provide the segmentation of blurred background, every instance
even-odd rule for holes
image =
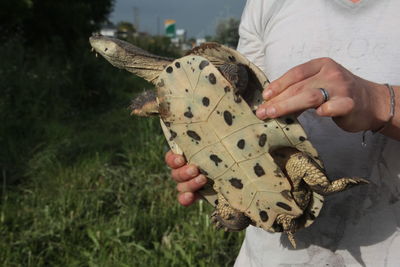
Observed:
[[[175,186],[163,161],[164,153],[168,150],[157,119],[130,118],[127,108],[131,99],[137,94],[153,86],[143,80],[123,71],[114,68],[102,58],[97,58],[91,53],[88,38],[94,32],[126,40],[155,54],[171,57],[179,57],[194,46],[207,41],[217,41],[235,48],[238,39],[237,28],[245,1],[213,0],[116,0],[16,0],[0,2],[0,266],[232,266],[239,249],[244,233],[226,233],[215,230],[210,226],[209,217],[211,210],[207,204],[200,202],[188,208],[181,207],[176,200]]]

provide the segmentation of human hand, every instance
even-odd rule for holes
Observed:
[[[332,117],[336,124],[343,129],[350,132],[355,132],[365,130],[377,130],[389,119],[390,107],[390,97],[389,92],[385,85],[374,83],[361,78],[353,74],[330,58],[319,58],[297,66],[293,68],[276,80],[270,83],[263,93],[263,97],[267,101],[259,107],[256,114],[260,119],[275,118],[284,115],[295,113],[300,113],[307,109],[315,108],[318,115]],[[329,100],[324,103],[324,98],[319,88],[323,88],[329,93]]]
[[[178,154],[174,154],[172,151],[168,151],[165,156],[165,161],[171,169],[171,175],[173,179],[177,182],[178,198],[179,203],[184,206],[188,206],[192,204],[200,197],[197,191],[203,187],[207,183],[207,179],[203,174],[199,174],[199,169],[194,165],[190,164],[186,164],[186,160],[183,156]]]

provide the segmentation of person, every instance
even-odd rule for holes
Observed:
[[[256,115],[261,119],[275,118],[290,113],[301,113],[299,119],[309,138],[317,149],[325,165],[328,177],[333,178],[355,176],[369,179],[370,184],[356,187],[341,193],[326,197],[323,209],[314,224],[295,233],[298,248],[293,250],[284,234],[271,233],[250,225],[234,266],[400,266],[400,142],[400,52],[399,45],[400,39],[399,20],[400,1],[388,0],[373,1],[369,0],[311,0],[305,1],[283,0],[248,0],[243,13],[239,30],[240,36],[238,50],[264,71],[271,81],[263,93],[266,102],[258,108]],[[167,165],[172,168],[171,175],[177,183],[178,201],[183,205],[191,205],[198,197],[196,191],[206,183],[206,177],[198,172],[197,166],[186,164],[184,157],[168,152],[165,158]],[[361,145],[364,138],[366,145]]]

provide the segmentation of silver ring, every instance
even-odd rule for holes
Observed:
[[[320,92],[321,91],[323,98],[323,103],[327,102],[329,99],[329,93],[323,88],[319,88]]]

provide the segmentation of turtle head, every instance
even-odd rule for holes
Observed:
[[[95,34],[88,39],[94,51],[99,54],[103,57],[114,66],[120,68],[125,68],[124,64],[123,59],[127,57],[126,42],[116,39],[103,36],[99,34]]]
[[[131,115],[141,116],[146,117],[159,115],[159,106],[157,102],[156,90],[149,90],[144,92],[138,96],[134,99],[133,99],[129,108],[131,109]]]
[[[114,66],[131,72],[145,79],[150,82],[155,83],[159,74],[166,66],[172,62],[172,59],[156,56],[142,49],[122,40],[103,36],[99,34],[94,34],[88,39],[94,51],[99,54]]]

